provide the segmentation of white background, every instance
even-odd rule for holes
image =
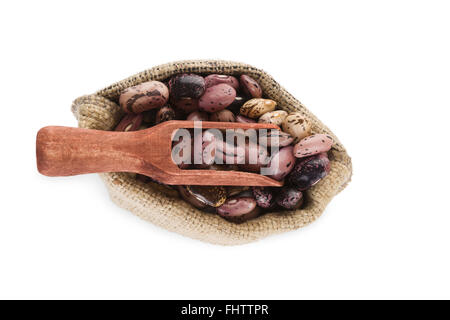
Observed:
[[[171,298],[202,299],[399,298],[450,298],[449,122],[450,94],[450,9],[447,1],[229,1],[52,1],[2,1],[0,5],[0,69],[2,117],[1,121],[0,298]],[[264,69],[310,109],[337,134],[353,158],[354,176],[348,188],[334,199],[319,220],[304,229],[271,237],[253,244],[234,247],[215,246],[186,238],[151,225],[114,205],[97,175],[49,179],[37,173],[35,161],[35,135],[39,128],[48,125],[77,126],[69,108],[72,100],[155,65],[178,59],[226,59],[246,62]]]

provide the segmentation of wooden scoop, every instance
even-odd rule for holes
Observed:
[[[167,121],[145,130],[129,132],[117,132],[54,126],[45,127],[38,131],[36,144],[37,166],[40,173],[47,176],[68,176],[80,174],[108,172],[133,172],[145,175],[164,184],[173,185],[208,185],[231,186],[266,186],[281,187],[283,183],[262,175],[252,173],[235,171],[199,170],[181,170],[172,159],[172,135],[177,129],[186,128],[194,128],[194,121]],[[221,129],[279,129],[279,127],[269,124],[248,123],[202,122],[202,129],[216,128]]]

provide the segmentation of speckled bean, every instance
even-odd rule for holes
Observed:
[[[292,210],[297,209],[302,205],[303,201],[303,195],[302,191],[296,188],[290,187],[282,187],[276,197],[276,203],[281,207],[285,209]]]
[[[199,108],[200,110],[212,113],[218,111],[225,109],[228,106],[235,100],[236,94],[236,90],[232,87],[226,84],[219,84],[212,87],[207,88],[205,92],[199,100]]]
[[[244,103],[244,104],[240,109],[240,114],[247,117],[254,119],[256,119],[268,112],[275,110],[277,104],[274,100],[259,98],[254,98]]]
[[[291,113],[283,120],[282,127],[283,131],[289,133],[294,139],[294,143],[298,143],[302,139],[310,135],[311,135],[311,127],[308,121],[304,117],[301,113],[295,112],[296,113]]]
[[[206,88],[208,88],[214,86],[218,84],[223,84],[221,83],[227,84],[231,86],[236,90],[240,89],[239,88],[239,81],[234,76],[217,74],[212,74],[205,77],[205,84]]]
[[[314,134],[303,139],[294,146],[294,157],[301,158],[321,153],[326,152],[330,150],[333,144],[333,139],[329,135],[321,134]]]
[[[268,168],[270,168],[270,173],[269,177],[270,177],[276,180],[281,180],[285,177],[291,172],[294,167],[295,163],[295,158],[293,155],[293,146],[282,147],[276,154],[272,155],[272,157]]]
[[[293,141],[293,139],[291,135],[282,131],[278,130],[269,130],[268,129],[267,134],[260,136],[260,144],[269,147],[284,147],[290,145]]]
[[[258,82],[249,76],[247,75],[241,75],[240,78],[240,86],[245,95],[246,95],[253,98],[261,98],[262,96],[262,89]]]
[[[273,124],[278,126],[282,126],[281,125],[288,114],[286,111],[282,110],[274,110],[276,111],[268,112],[266,113],[261,116],[260,117],[258,121],[260,123],[264,123]]]
[[[140,113],[147,110],[164,106],[167,102],[169,97],[169,91],[167,87],[161,82],[157,81],[148,81],[140,84],[123,90],[119,98],[119,103],[125,112],[130,113]]]
[[[252,187],[252,191],[257,204],[260,207],[266,209],[273,207],[274,203],[275,203],[272,189],[268,187]]]
[[[239,216],[250,213],[256,206],[256,200],[250,197],[231,197],[225,201],[222,205],[217,208],[217,213],[222,216],[228,217]]]

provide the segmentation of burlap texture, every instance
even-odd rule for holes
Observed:
[[[331,199],[344,188],[351,179],[352,171],[351,160],[343,146],[335,135],[296,99],[283,88],[267,73],[250,65],[236,62],[209,60],[198,60],[194,61],[180,61],[157,66],[109,86],[91,95],[80,97],[73,102],[72,111],[78,120],[79,127],[106,130],[112,130],[123,114],[117,103],[121,91],[125,88],[150,80],[164,80],[175,74],[182,73],[197,73],[206,74],[215,73],[235,75],[246,74],[258,81],[267,97],[276,101],[280,109],[300,112],[311,122],[313,133],[324,133],[332,136],[335,142],[330,152],[331,168],[330,174],[306,192],[307,204],[302,210],[267,213],[258,218],[238,225],[228,222],[217,215],[206,213],[196,209],[177,197],[170,197],[154,186],[142,183],[126,173],[108,173],[100,175],[107,187],[112,200],[119,206],[128,210],[145,220],[166,229],[186,236],[215,244],[232,245],[248,243],[265,237],[269,235],[294,230],[310,224],[320,216]]]

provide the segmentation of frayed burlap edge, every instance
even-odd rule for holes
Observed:
[[[332,136],[335,142],[330,153],[331,169],[330,174],[307,192],[307,206],[302,210],[268,213],[258,218],[239,225],[228,222],[217,215],[205,213],[196,209],[177,197],[170,197],[159,189],[135,180],[128,173],[108,173],[100,175],[107,187],[112,200],[118,205],[145,220],[168,230],[196,239],[216,244],[227,245],[234,245],[248,243],[265,237],[269,235],[297,229],[309,224],[320,216],[331,199],[345,187],[351,179],[352,171],[351,160],[342,144],[335,135],[296,99],[283,88],[267,73],[250,65],[236,62],[209,60],[190,60],[170,63],[158,66],[137,74],[103,89],[91,95],[81,97],[75,100],[72,106],[72,111],[78,120],[79,127],[103,130],[112,130],[123,114],[117,103],[121,91],[125,88],[150,80],[164,80],[177,73],[199,73],[204,74],[215,73],[236,75],[245,73],[256,79],[261,85],[267,97],[276,101],[282,110],[300,112],[310,121],[314,133],[324,133]]]

